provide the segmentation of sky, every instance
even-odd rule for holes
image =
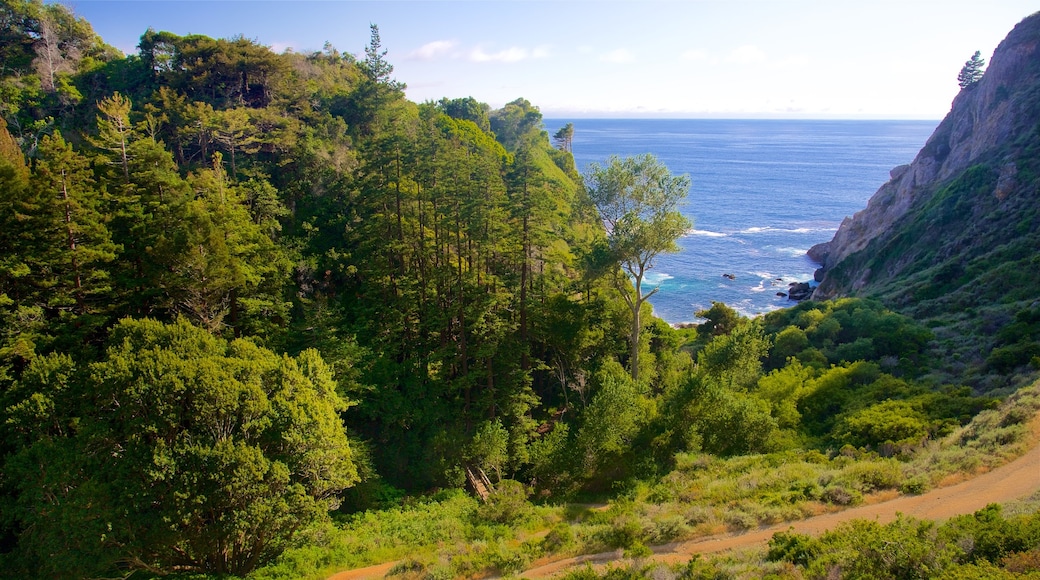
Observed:
[[[956,74],[977,49],[986,60],[1016,23],[1039,9],[1036,0],[688,0],[657,1],[529,0],[408,1],[298,0],[68,0],[61,2],[89,21],[106,42],[130,54],[147,28],[226,39],[240,34],[280,52],[287,50],[305,53],[321,50],[327,41],[340,51],[361,55],[369,42],[370,24],[376,24],[395,79],[407,85],[406,96],[414,102],[471,96],[496,108],[522,96],[538,107],[546,118],[639,117],[942,119],[959,90]]]

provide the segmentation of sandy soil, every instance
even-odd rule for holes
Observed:
[[[891,522],[901,513],[918,519],[943,520],[961,514],[973,513],[991,503],[1005,503],[1028,496],[1040,489],[1040,445],[1036,445],[1024,455],[1009,463],[979,476],[950,486],[939,488],[917,496],[900,496],[894,499],[792,522],[735,533],[723,534],[653,547],[654,560],[670,563],[684,562],[696,553],[711,553],[763,545],[778,531],[792,529],[797,532],[814,535],[833,528],[841,523],[855,519],[867,519],[885,523]],[[586,563],[603,564],[621,558],[618,550],[604,553],[586,555],[544,563],[522,573],[523,578],[549,578]],[[341,572],[332,576],[327,580],[355,580],[384,577],[396,562],[390,562],[374,566]]]

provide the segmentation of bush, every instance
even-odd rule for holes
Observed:
[[[559,523],[552,528],[542,539],[541,548],[544,553],[551,554],[564,552],[570,549],[575,543],[575,535],[571,525],[564,523]]]
[[[885,489],[897,489],[902,481],[902,471],[900,465],[894,460],[882,460],[880,461],[866,461],[854,463],[845,469],[839,479],[846,482],[864,493],[869,493]]]
[[[956,549],[937,539],[935,524],[931,522],[921,522],[900,516],[896,521],[883,526],[875,522],[859,520],[851,522],[821,536],[819,551],[813,555],[807,568],[807,577],[825,577],[828,571],[840,569],[844,578],[884,578],[917,579],[931,578],[938,572],[953,564]]]
[[[771,562],[786,561],[805,567],[818,554],[819,547],[814,539],[808,536],[792,532],[778,532],[769,540],[767,558]]]
[[[922,476],[915,476],[908,479],[900,485],[900,491],[902,494],[917,495],[924,493],[929,489],[930,485],[928,479]]]
[[[848,506],[857,504],[862,502],[862,495],[859,491],[840,485],[832,485],[826,487],[821,494],[820,498],[824,502],[842,506]]]
[[[625,515],[617,518],[611,523],[609,527],[596,535],[596,539],[612,549],[627,549],[631,548],[642,541],[643,537],[643,530],[640,522],[634,515]]]
[[[527,493],[525,487],[519,482],[512,480],[505,479],[498,482],[496,488],[485,503],[478,507],[475,515],[482,520],[505,524],[511,523],[531,514],[532,506],[527,500]]]
[[[927,417],[906,401],[888,400],[842,417],[834,428],[835,433],[834,437],[840,442],[860,447],[877,447],[883,443],[890,442],[896,445],[915,444],[927,437],[929,425]]]

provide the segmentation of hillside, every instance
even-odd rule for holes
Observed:
[[[875,297],[936,329],[940,359],[947,361],[944,377],[966,374],[975,387],[985,391],[1015,387],[1002,377],[1038,361],[1040,330],[1040,222],[1037,215],[1040,186],[1040,12],[1024,19],[997,48],[981,81],[960,91],[949,113],[910,165],[897,167],[864,209],[845,221],[831,241],[811,248],[810,255],[823,265],[814,299],[846,296]]]

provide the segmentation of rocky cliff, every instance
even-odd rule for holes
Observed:
[[[937,335],[935,359],[955,362],[939,380],[966,380],[981,390],[1014,388],[1010,378],[1040,369],[1040,12],[1021,21],[997,48],[981,81],[957,95],[948,114],[911,164],[891,170],[891,179],[880,188],[862,211],[845,220],[831,241],[812,247],[809,255],[822,264],[813,298],[822,299],[852,295],[875,298],[932,326]]]
[[[993,165],[999,174],[991,194],[1001,199],[1019,187],[1017,156],[1022,153],[1013,146],[1037,132],[1037,92],[1040,81],[1040,11],[1020,22],[997,48],[983,77],[976,85],[962,90],[954,100],[951,111],[941,123],[911,164],[897,167],[890,172],[891,180],[883,185],[869,201],[866,208],[845,220],[831,241],[813,247],[808,254],[823,266],[821,283],[816,292],[817,299],[851,293],[870,284],[875,272],[865,270],[841,279],[826,274],[848,257],[863,250],[873,241],[885,238],[896,230],[896,224],[916,208],[921,208],[943,185],[960,176],[969,168],[981,162]]]

